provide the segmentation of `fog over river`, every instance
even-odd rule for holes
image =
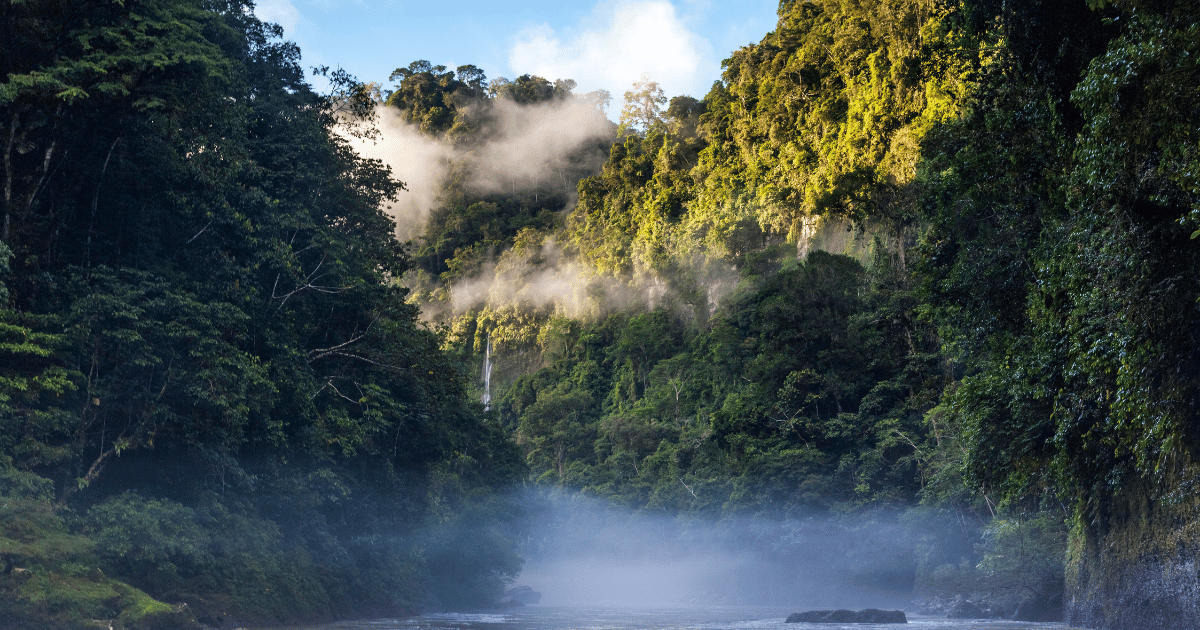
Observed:
[[[351,621],[292,630],[825,630],[848,629],[864,630],[908,627],[915,626],[932,630],[1065,630],[1071,627],[1063,624],[1002,621],[967,621],[909,615],[909,626],[873,624],[831,624],[785,623],[786,615],[796,610],[768,607],[715,607],[665,608],[569,607],[535,605],[493,613],[449,613],[424,615],[409,619]]]

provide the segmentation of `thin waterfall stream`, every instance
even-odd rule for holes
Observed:
[[[491,358],[492,344],[489,333],[486,344],[485,352],[485,356],[482,373],[484,388],[481,400],[485,410],[490,410],[491,395],[490,392],[490,385],[492,369],[492,363]]]

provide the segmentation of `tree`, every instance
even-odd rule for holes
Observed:
[[[402,68],[398,68],[390,75],[389,80],[399,81],[386,100],[386,105],[399,109],[403,120],[419,128],[422,132],[436,136],[445,136],[452,140],[470,137],[480,123],[472,114],[471,108],[478,105],[486,96],[484,84],[486,80],[483,71],[472,65],[461,66],[455,71],[450,71],[443,65],[432,65],[428,60],[417,60]]]
[[[634,82],[632,89],[624,92],[624,103],[620,114],[619,125],[622,132],[629,130],[645,132],[662,122],[661,109],[667,100],[662,89],[659,84],[651,79],[649,74],[643,74],[640,80]]]
[[[493,80],[489,86],[489,93],[496,98],[503,98],[524,105],[529,105],[557,100],[567,99],[572,96],[572,91],[576,85],[576,81],[569,79],[558,79],[553,82],[539,76],[524,74],[511,81],[503,77]]]

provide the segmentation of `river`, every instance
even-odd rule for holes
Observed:
[[[786,614],[800,611],[761,607],[627,608],[605,607],[527,606],[502,612],[490,613],[452,613],[430,614],[407,619],[387,619],[352,621],[287,630],[828,630],[845,629],[864,630],[897,628],[903,626],[874,624],[831,624],[785,623]],[[1069,626],[1058,623],[1038,623],[1003,621],[967,621],[909,615],[909,625],[930,630],[1067,630]]]

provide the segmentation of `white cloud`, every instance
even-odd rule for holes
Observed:
[[[255,6],[255,14],[260,20],[278,24],[284,28],[286,34],[294,34],[301,19],[300,12],[290,0],[259,0]]]
[[[308,0],[311,5],[323,11],[327,11],[345,10],[348,6],[352,6],[361,9],[371,10],[371,5],[365,0]],[[387,2],[381,3],[381,6],[392,8],[399,8],[399,3],[393,0]]]
[[[560,33],[547,24],[528,27],[518,34],[509,54],[509,65],[514,72],[535,74],[550,79],[573,78],[585,89],[603,88],[610,91],[618,108],[623,93],[646,72],[662,86],[667,95],[690,94],[699,98],[706,94],[712,81],[719,76],[719,67],[712,57],[712,47],[708,41],[693,32],[672,3],[665,0],[603,0],[596,7],[589,19],[576,30]]]

